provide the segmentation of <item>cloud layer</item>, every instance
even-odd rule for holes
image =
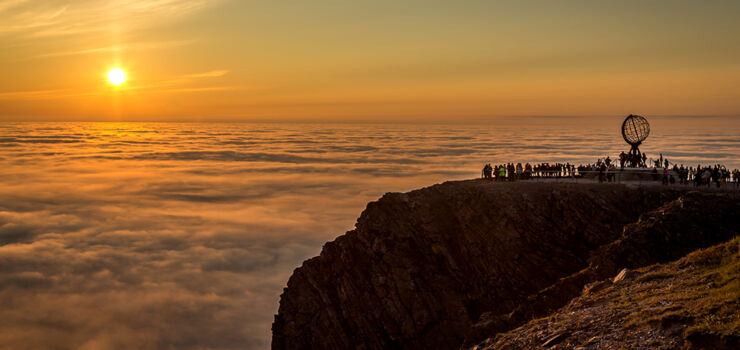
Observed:
[[[624,149],[619,134],[598,125],[586,126],[577,134],[559,121],[541,121],[544,127],[520,122],[483,126],[220,124],[0,123],[0,170],[0,327],[0,348],[25,349],[57,347],[87,349],[140,348],[216,349],[269,348],[270,326],[280,293],[294,267],[319,252],[323,243],[349,230],[366,203],[389,191],[403,191],[446,180],[476,177],[483,162],[528,161],[591,161],[596,157]],[[663,134],[652,135],[643,149],[651,155],[661,150],[670,160],[705,163],[720,161],[740,167],[737,124],[734,128],[683,130],[667,128]]]

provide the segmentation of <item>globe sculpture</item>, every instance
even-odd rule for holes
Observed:
[[[648,121],[642,116],[630,114],[624,121],[622,125],[622,136],[627,143],[631,145],[631,148],[629,152],[626,156],[627,163],[632,167],[645,167],[645,161],[646,157],[639,151],[639,146],[648,136],[650,132],[650,127]]]

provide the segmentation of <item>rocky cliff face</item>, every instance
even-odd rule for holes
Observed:
[[[637,222],[626,225],[622,234],[619,238],[591,252],[588,267],[561,279],[552,285],[530,296],[510,313],[504,314],[485,313],[466,336],[465,347],[469,346],[481,339],[512,328],[534,318],[546,315],[564,305],[580,294],[582,287],[588,283],[612,277],[623,268],[635,268],[675,260],[697,249],[711,246],[716,243],[725,241],[737,235],[740,228],[740,201],[735,197],[695,192],[682,194],[678,199],[670,201],[656,209],[640,216]]]
[[[661,187],[631,188],[623,185],[528,183],[496,183],[468,181],[447,183],[404,194],[387,194],[377,202],[370,203],[357,222],[355,229],[325,245],[319,257],[308,260],[294,272],[283,295],[273,327],[273,349],[365,349],[416,348],[455,349],[516,327],[541,313],[559,308],[580,293],[582,286],[627,265],[641,266],[673,257],[733,236],[739,212],[737,200],[713,195],[687,194],[686,190]],[[676,221],[670,225],[656,219],[664,207]],[[706,206],[723,215],[707,216]],[[707,226],[713,229],[714,235],[705,234]],[[684,241],[691,232],[694,238]]]
[[[533,320],[516,329],[487,339],[476,346],[476,350],[511,349],[534,349],[538,348],[561,349],[695,349],[733,350],[740,349],[740,237],[731,241],[694,252],[675,262],[654,265],[636,270],[623,269],[614,279],[607,279],[587,285],[582,294],[571,301],[566,306],[546,317]]]

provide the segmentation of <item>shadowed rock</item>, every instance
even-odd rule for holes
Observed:
[[[738,217],[740,217],[740,201],[734,197],[696,192],[689,192],[640,217],[638,221],[625,226],[623,234],[617,239],[597,249],[591,253],[588,267],[569,276],[562,278],[552,285],[530,296],[509,314],[499,314],[485,313],[466,337],[464,346],[471,346],[484,338],[513,328],[533,318],[547,315],[566,304],[573,298],[581,294],[582,289],[587,283],[613,277],[612,283],[627,282],[635,278],[637,273],[630,269],[675,260],[695,250],[728,240],[738,234]]]
[[[580,293],[584,285],[597,279],[601,273],[648,262],[640,247],[618,241],[630,230],[627,224],[648,225],[640,216],[682,198],[687,190],[664,187],[629,187],[622,185],[528,183],[495,184],[478,181],[446,183],[404,194],[392,193],[369,205],[358,220],[355,229],[325,245],[319,257],[308,260],[293,273],[283,294],[273,327],[273,349],[368,349],[417,348],[458,349],[466,338],[469,343],[515,327],[529,319],[544,304],[546,310],[558,307]],[[625,260],[603,260],[600,269],[588,269],[599,263],[597,253],[606,249],[632,257]],[[712,198],[700,195],[692,200],[712,202]],[[658,249],[653,244],[646,249]]]

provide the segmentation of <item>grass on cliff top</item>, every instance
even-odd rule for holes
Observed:
[[[648,325],[666,327],[673,325],[688,325],[687,332],[709,332],[722,335],[740,336],[740,236],[731,241],[692,253],[676,262],[644,268],[638,271],[645,273],[631,281],[626,281],[627,285],[623,288],[608,289],[618,294],[611,307],[625,317],[625,327],[629,328]]]
[[[732,341],[740,336],[740,237],[727,242],[694,252],[677,261],[644,267],[620,282],[600,281],[578,298],[573,299],[570,304],[547,317],[532,320],[527,324],[506,333],[501,333],[481,344],[481,349],[542,348],[549,341],[555,339],[557,343],[550,348],[564,349],[578,347],[612,349],[650,348],[661,349],[679,349],[693,334],[701,341]]]

